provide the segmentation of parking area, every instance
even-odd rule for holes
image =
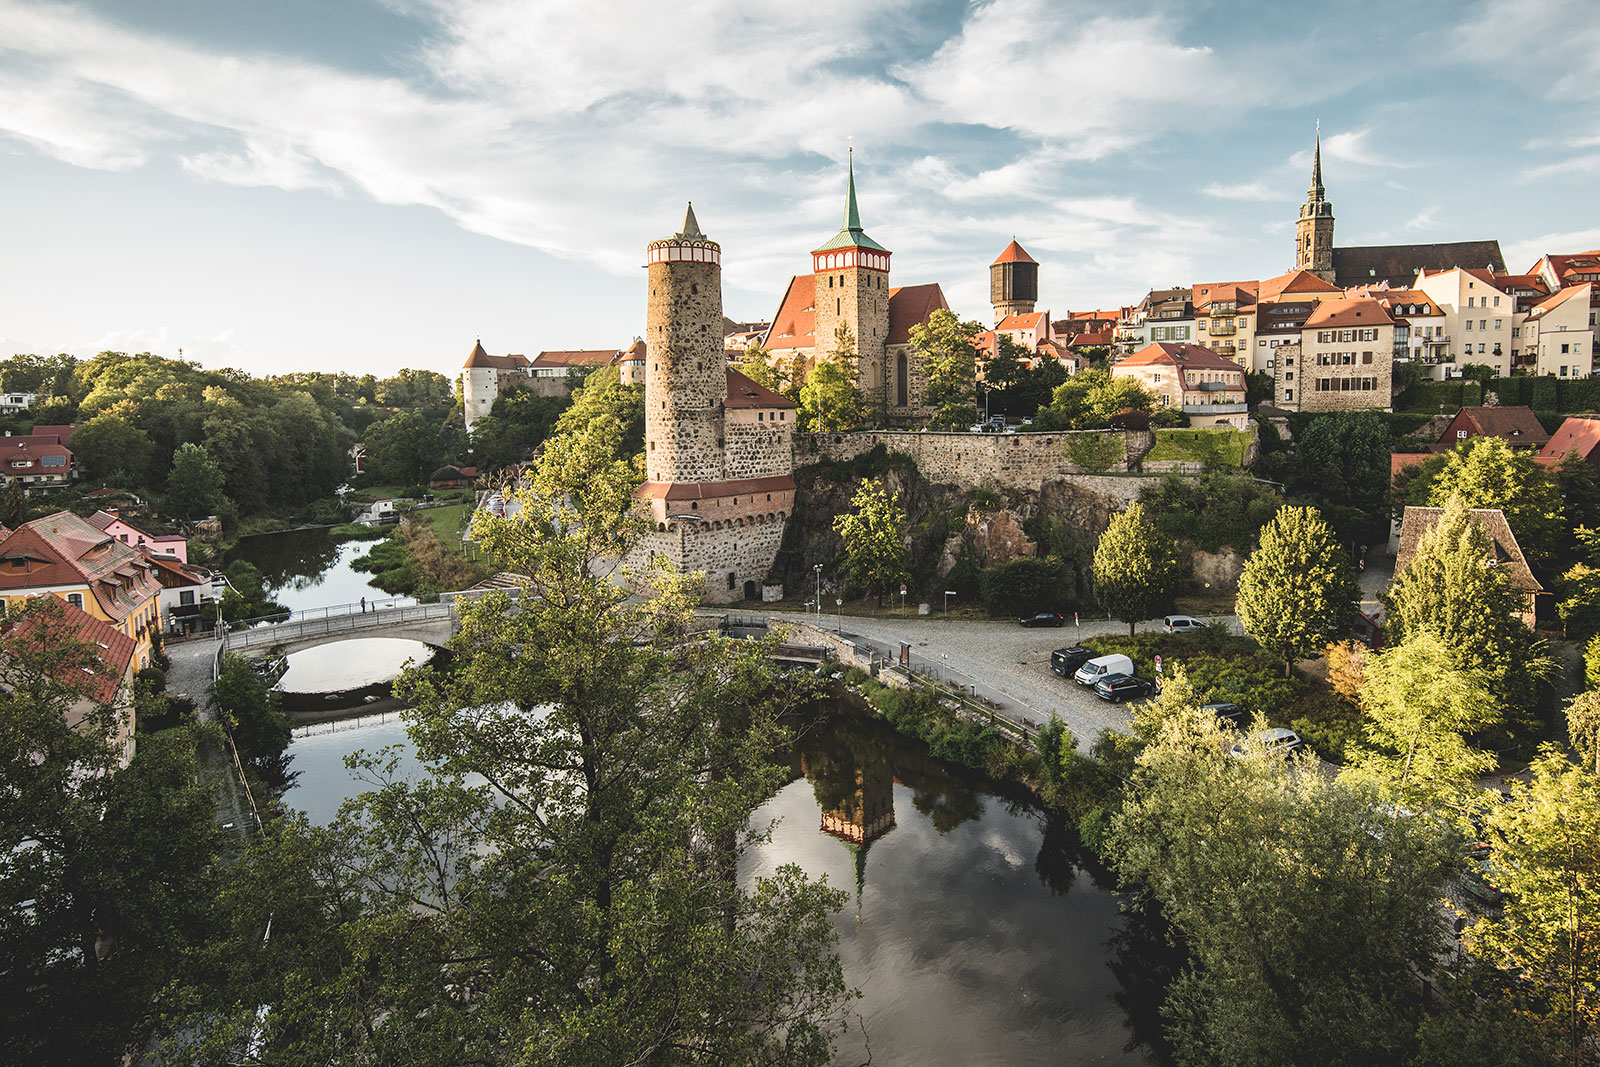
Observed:
[[[908,642],[916,668],[969,687],[1039,725],[1047,721],[1052,713],[1058,714],[1084,748],[1104,729],[1127,731],[1130,720],[1129,708],[1099,700],[1091,690],[1051,673],[1050,651],[1097,635],[1126,633],[1126,624],[1101,619],[1057,628],[1023,628],[1014,620],[879,619],[846,617],[839,621],[845,635],[874,646],[891,660],[898,656],[900,641]],[[1160,630],[1160,620],[1141,624],[1139,630]],[[824,616],[822,623],[833,630],[834,619]],[[1227,620],[1237,633],[1237,623]]]

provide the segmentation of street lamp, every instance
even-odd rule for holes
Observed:
[[[820,621],[820,616],[822,605],[820,594],[820,577],[822,565],[819,563],[814,565],[815,580],[816,582],[815,602]]]
[[[836,630],[842,637],[842,598],[836,598]]]

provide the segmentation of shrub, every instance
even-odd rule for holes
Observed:
[[[1022,615],[1052,608],[1064,599],[1067,574],[1062,560],[1051,558],[1023,558],[982,571],[980,578],[981,596],[986,609],[997,615]]]
[[[1162,655],[1164,674],[1181,664],[1201,702],[1236,702],[1253,716],[1258,712],[1274,725],[1286,725],[1288,709],[1307,688],[1302,678],[1284,679],[1282,662],[1271,657],[1250,640],[1212,629],[1196,633],[1173,635],[1157,632],[1088,638],[1082,643],[1100,655],[1115,653],[1129,654],[1140,677],[1154,678],[1154,655]]]
[[[1179,461],[1203,464],[1207,469],[1221,467],[1242,468],[1252,435],[1247,431],[1208,427],[1181,429],[1155,429],[1155,447],[1144,457],[1145,461]]]
[[[1125,451],[1122,436],[1102,433],[1078,433],[1070,436],[1064,447],[1065,453],[1072,463],[1082,471],[1093,473],[1105,472],[1124,459]]]

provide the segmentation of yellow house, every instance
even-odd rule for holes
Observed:
[[[140,551],[109,536],[79,516],[64,511],[24,524],[0,540],[0,594],[9,617],[29,599],[43,595],[54,595],[134,641],[134,662],[139,670],[149,666],[152,647],[152,631],[159,623],[159,581],[153,564]]]

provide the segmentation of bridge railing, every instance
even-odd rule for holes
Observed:
[[[381,629],[403,624],[451,617],[454,609],[450,603],[412,604],[353,614],[334,614],[288,621],[255,620],[256,626],[249,619],[229,626],[224,645],[231,649],[268,646],[307,637],[334,633]]]

